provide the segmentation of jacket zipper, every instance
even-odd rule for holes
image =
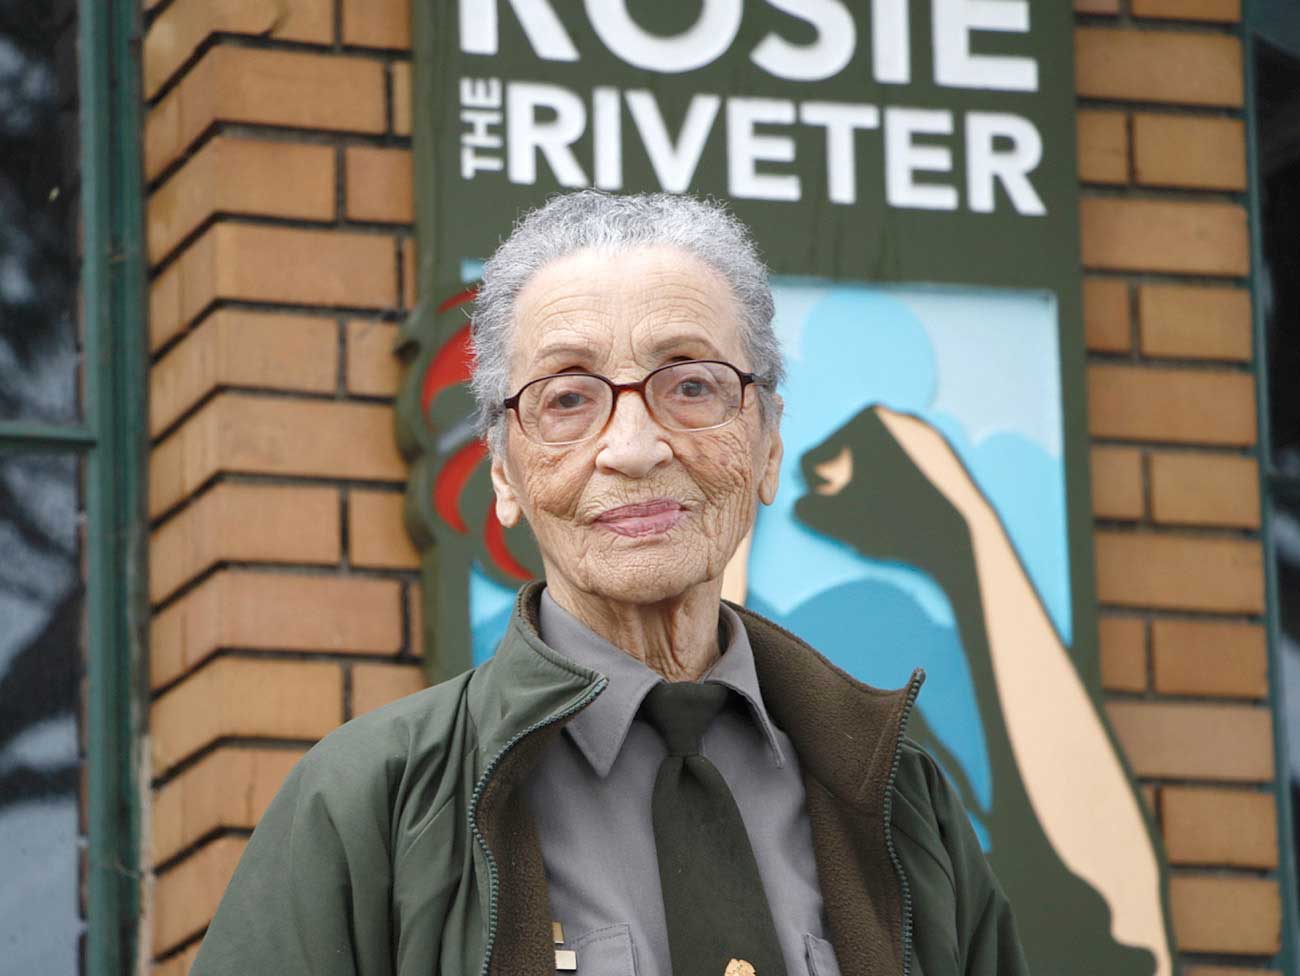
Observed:
[[[520,740],[550,725],[564,720],[586,707],[607,686],[607,679],[602,677],[579,699],[567,708],[522,730],[505,743],[489,762],[473,791],[469,808],[469,826],[476,843],[484,855],[488,876],[488,930],[480,976],[489,976],[498,921],[497,915],[499,884],[496,862],[479,827],[477,819],[478,806],[487,783],[505,756]]]
[[[885,836],[888,854],[900,883],[902,898],[902,921],[903,959],[902,976],[909,976],[911,959],[913,918],[910,886],[895,847],[893,838],[892,815],[894,786],[901,761],[901,753],[906,729],[910,714],[925,678],[924,669],[916,668],[909,681],[899,727],[899,731],[885,794],[884,816]]]

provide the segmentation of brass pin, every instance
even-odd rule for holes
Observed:
[[[557,971],[570,972],[576,971],[577,967],[576,952],[573,950],[556,950],[555,955],[555,967]]]
[[[733,958],[729,962],[723,976],[757,976],[755,968],[748,961]]]
[[[552,921],[552,931],[553,943],[557,945],[563,944],[565,940],[562,924],[558,921]]]

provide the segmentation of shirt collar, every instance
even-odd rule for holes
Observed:
[[[601,779],[607,777],[621,750],[631,724],[646,694],[662,680],[661,676],[590,630],[543,591],[539,611],[539,632],[544,643],[573,662],[607,676],[607,689],[567,724],[566,731]],[[716,664],[701,680],[720,683],[739,694],[749,707],[749,713],[767,739],[775,766],[783,767],[785,760],[776,732],[763,702],[748,635],[739,616],[723,603],[719,613],[727,634],[727,646]]]

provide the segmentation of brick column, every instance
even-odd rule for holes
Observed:
[[[405,0],[153,1],[143,46],[144,85],[149,104],[145,133],[151,342],[150,585],[154,613],[150,640],[153,883],[146,948],[159,974],[183,974],[253,826],[291,766],[311,743],[348,718],[422,686],[412,609],[417,560],[400,522],[405,467],[395,448],[391,403],[400,374],[391,350],[412,296],[408,5]]]
[[[1077,0],[1076,58],[1082,230],[1097,584],[1101,607],[1102,676],[1112,722],[1164,835],[1171,864],[1171,907],[1178,946],[1189,976],[1246,972],[1221,963],[1234,956],[1249,968],[1268,963],[1280,948],[1281,913],[1267,660],[1250,299],[1242,52],[1238,0]]]

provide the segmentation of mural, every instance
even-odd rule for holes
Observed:
[[[909,731],[937,758],[959,792],[991,862],[1018,911],[1027,951],[1037,973],[1171,973],[1157,850],[1119,756],[1068,650],[1073,641],[1056,301],[1051,293],[1020,290],[857,285],[801,279],[776,280],[777,324],[789,365],[782,430],[786,447],[781,489],[728,571],[726,594],[786,626],[858,678],[880,687],[900,687],[916,665],[929,674]],[[505,532],[494,519],[483,448],[466,429],[468,361],[463,323],[442,346],[425,353],[420,389],[431,428],[446,431],[408,512],[418,535],[435,542],[437,604],[426,609],[426,620],[437,620],[436,648],[470,648],[469,660],[442,662],[448,671],[488,659],[503,630],[519,583],[540,571],[540,559],[525,528]],[[473,293],[467,290],[443,308],[451,316]]]

